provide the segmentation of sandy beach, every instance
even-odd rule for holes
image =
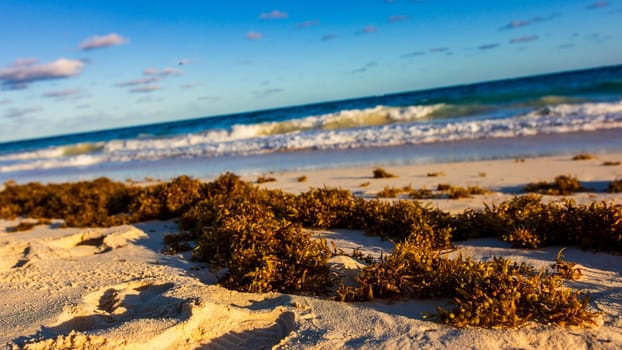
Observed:
[[[570,247],[564,253],[566,259],[576,263],[583,276],[578,281],[567,281],[565,285],[590,294],[590,308],[599,313],[594,326],[584,328],[528,322],[517,328],[484,329],[476,327],[456,328],[429,317],[438,307],[450,301],[438,298],[381,300],[349,303],[329,300],[325,297],[268,293],[243,293],[226,289],[216,283],[223,271],[215,271],[204,263],[191,261],[189,252],[164,255],[163,235],[180,231],[175,221],[153,221],[107,228],[59,228],[58,221],[23,232],[10,232],[9,228],[24,220],[0,220],[0,345],[8,349],[267,349],[406,349],[620,349],[622,345],[622,256]],[[604,166],[604,162],[622,162],[622,153],[602,153],[589,160],[572,160],[572,155],[519,159],[383,167],[398,177],[374,180],[371,166],[295,172],[256,174],[273,177],[275,181],[259,184],[261,188],[277,189],[296,194],[314,187],[337,187],[351,191],[356,196],[370,199],[387,186],[434,189],[439,184],[482,187],[492,192],[463,199],[436,199],[423,201],[431,206],[454,214],[469,208],[478,209],[510,199],[528,183],[553,180],[558,175],[575,176],[589,191],[567,196],[543,196],[546,202],[572,199],[581,204],[601,201],[622,204],[622,193],[606,193],[609,182],[622,177],[622,165]],[[539,269],[554,264],[560,245],[529,250],[512,248],[510,243],[491,238],[480,238],[455,243],[457,250],[450,253],[473,257],[474,261],[489,261],[496,256],[530,264]],[[394,243],[353,230],[325,230],[313,232],[315,237],[325,239],[349,254],[355,248],[374,257],[391,254]],[[366,263],[346,255],[333,255],[329,263],[332,271],[349,283],[354,283],[354,276]],[[257,176],[244,176],[243,181],[256,182]]]

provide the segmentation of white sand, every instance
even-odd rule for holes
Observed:
[[[0,346],[36,349],[65,348],[90,349],[233,349],[285,348],[292,349],[376,348],[522,349],[622,349],[622,256],[588,252],[572,247],[565,251],[566,259],[579,263],[584,278],[567,285],[592,293],[591,307],[602,312],[596,328],[582,329],[528,323],[518,329],[457,329],[423,317],[445,303],[444,299],[379,301],[371,303],[340,303],[313,297],[285,295],[275,293],[253,294],[230,291],[216,285],[217,276],[203,264],[190,262],[187,255],[168,256],[160,253],[163,234],[177,230],[173,222],[154,222],[103,229],[57,229],[42,225],[29,232],[7,233],[6,228],[18,223],[0,220]],[[561,174],[575,175],[589,187],[601,189],[605,183],[622,175],[622,166],[602,167],[603,160],[622,160],[622,154],[612,154],[588,161],[571,161],[566,157],[529,159],[521,163],[511,160],[385,168],[400,177],[391,179],[371,179],[372,168],[338,169],[299,173],[274,174],[278,181],[261,185],[298,193],[312,186],[339,186],[370,198],[386,185],[434,188],[439,183],[482,186],[499,192],[466,200],[436,200],[431,203],[445,210],[457,211],[507,199],[511,192],[531,181],[550,180]],[[517,250],[498,240],[482,239],[458,243],[463,254],[484,260],[500,255],[541,267],[553,263],[560,247],[532,250]],[[355,231],[317,232],[346,251],[356,248],[373,255],[390,253],[393,244]],[[363,264],[344,255],[331,258],[331,266],[350,283],[354,274]],[[622,203],[622,194],[591,193],[574,196],[578,201],[603,200]],[[428,178],[427,173],[441,171],[446,175]],[[308,182],[298,183],[296,178],[302,175],[308,176]],[[371,182],[368,187],[359,187],[362,182]]]

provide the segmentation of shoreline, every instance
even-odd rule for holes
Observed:
[[[212,158],[174,158],[146,161],[132,161],[120,163],[102,163],[84,167],[45,169],[7,173],[0,173],[0,183],[13,179],[21,183],[34,181],[51,182],[62,182],[94,179],[103,176],[119,181],[123,181],[129,178],[140,181],[146,177],[156,178],[165,181],[181,175],[186,175],[197,178],[215,177],[225,172],[233,172],[239,175],[253,175],[270,172],[327,170],[354,167],[407,165],[496,160],[550,156],[560,156],[586,152],[596,155],[604,155],[608,153],[622,153],[622,144],[615,141],[622,139],[622,129],[611,129],[589,132],[526,136],[507,138],[466,140],[381,147],[328,150],[303,150],[274,152],[263,154],[243,156],[227,156]]]

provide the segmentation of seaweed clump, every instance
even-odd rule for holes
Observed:
[[[544,182],[530,183],[525,186],[524,191],[550,195],[569,195],[575,192],[585,191],[586,190],[575,177],[564,175],[560,175],[555,178],[552,183]]]
[[[309,233],[303,231],[299,225],[282,218],[276,218],[273,212],[260,203],[248,201],[241,196],[225,203],[216,201],[209,204],[226,209],[213,212],[211,223],[200,228],[202,232],[193,253],[195,259],[209,262],[213,268],[228,268],[228,273],[220,279],[220,283],[229,288],[247,292],[265,292],[270,291],[315,293],[325,290],[330,284],[327,262],[331,252],[322,240],[311,241]]]
[[[380,178],[394,178],[398,176],[394,174],[388,172],[382,168],[377,168],[373,170],[373,178],[377,179]]]
[[[579,153],[572,157],[573,162],[574,161],[587,160],[591,160],[595,158],[593,155],[586,153]]]
[[[44,185],[37,183],[30,183],[22,185],[13,185],[7,186],[0,196],[0,217],[7,218],[14,218],[20,216],[35,218],[63,218],[67,226],[91,227],[112,225],[126,223],[126,216],[116,215],[126,211],[129,203],[128,189],[124,184],[112,181],[106,178],[100,178],[96,180],[65,184],[54,184]]]
[[[329,250],[324,241],[311,239],[309,233],[304,231],[299,223],[292,222],[289,218],[296,218],[296,211],[287,209],[294,197],[278,191],[261,190],[242,181],[234,174],[225,174],[207,185],[205,198],[182,216],[181,227],[192,233],[198,242],[193,250],[193,257],[197,260],[208,262],[214,268],[227,268],[229,272],[218,281],[229,288],[247,292],[266,292],[270,291],[318,293],[330,286],[328,267]]]
[[[515,197],[511,200],[502,203],[497,206],[487,206],[481,211],[468,210],[453,217],[454,239],[464,239],[478,237],[495,237],[512,243],[515,247],[524,248],[535,248],[553,245],[575,245],[585,249],[622,252],[622,206],[603,202],[595,202],[588,205],[578,205],[573,201],[568,200],[563,203],[556,203],[544,204],[540,195],[531,194]]]
[[[622,179],[618,179],[611,181],[608,187],[608,192],[613,193],[621,193],[622,191]]]
[[[394,198],[403,193],[407,193],[413,191],[412,187],[410,186],[405,186],[401,188],[394,187],[390,186],[385,186],[383,190],[380,191],[375,195],[379,198]]]
[[[419,298],[434,297],[451,297],[453,306],[450,311],[438,306],[437,315],[441,322],[459,327],[474,326],[489,328],[496,327],[514,327],[530,320],[546,323],[582,326],[593,325],[596,313],[588,310],[588,297],[570,289],[564,288],[560,276],[549,272],[536,272],[529,265],[513,263],[509,260],[497,257],[488,262],[476,262],[461,256],[452,259],[443,256],[440,251],[418,243],[407,241],[397,245],[394,253],[365,268],[358,277],[360,284],[357,288],[341,286],[337,292],[338,300],[367,301],[376,298],[391,298],[403,296]]]
[[[52,222],[48,219],[44,218],[41,218],[35,221],[22,221],[17,224],[18,225],[8,227],[6,228],[7,232],[13,232],[11,233],[28,231],[34,228],[35,226],[40,225],[47,225],[51,223]]]
[[[440,199],[445,198],[454,199],[471,198],[472,195],[480,195],[489,193],[489,191],[478,186],[470,186],[466,187],[454,186],[447,184],[438,184],[435,192],[424,188],[410,191],[409,196],[412,199]]]
[[[269,176],[259,176],[256,181],[257,184],[260,184],[270,182],[275,182],[277,181],[276,178]]]

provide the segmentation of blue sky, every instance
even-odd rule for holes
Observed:
[[[123,126],[150,123],[397,92],[622,63],[622,1],[520,0],[486,1],[417,0],[211,1],[137,1],[91,1],[75,0],[53,1],[1,0],[0,6],[0,142],[5,141]]]

